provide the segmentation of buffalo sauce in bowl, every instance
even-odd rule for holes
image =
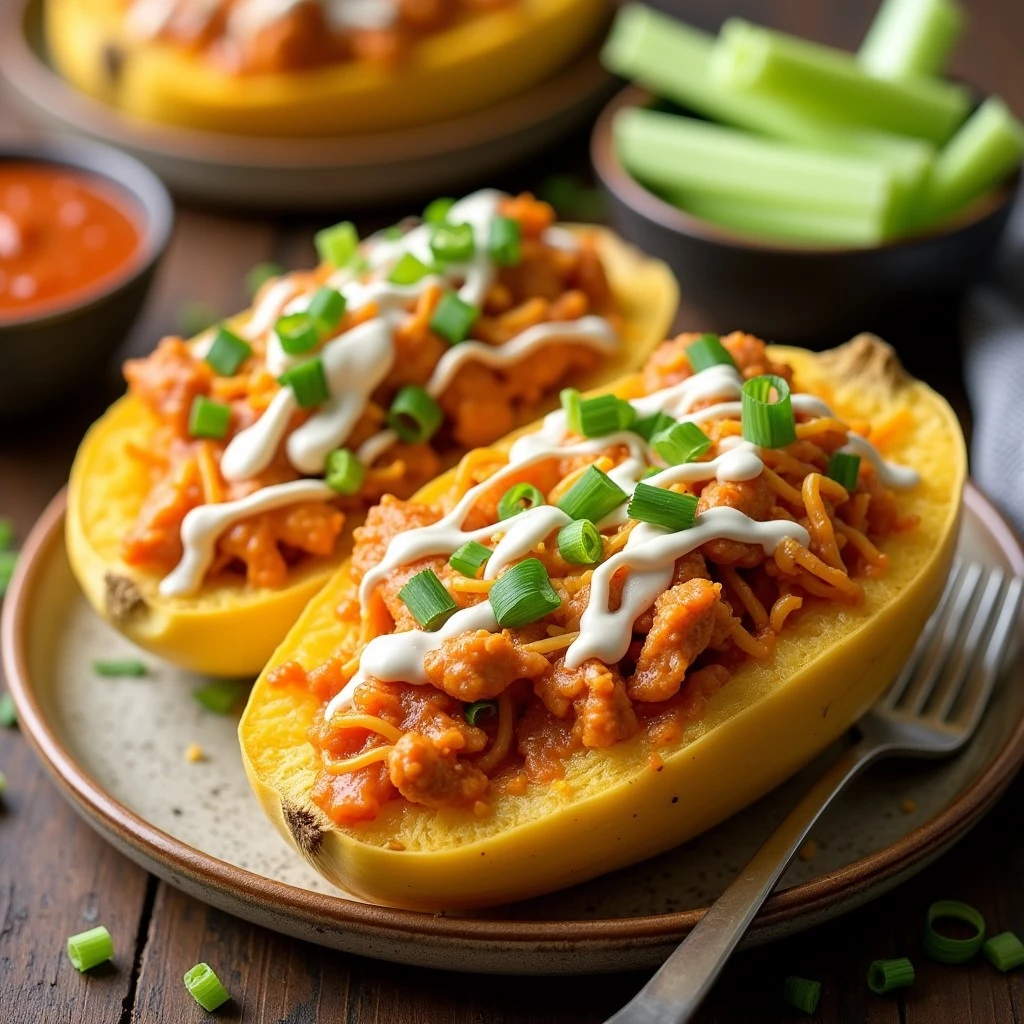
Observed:
[[[0,324],[49,314],[79,305],[100,294],[127,276],[141,259],[143,238],[142,213],[128,194],[83,170],[53,163],[14,160],[0,163]]]

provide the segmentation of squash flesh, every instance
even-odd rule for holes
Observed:
[[[884,545],[891,563],[885,576],[861,580],[867,598],[859,609],[813,603],[780,635],[774,656],[763,663],[747,662],[711,700],[703,717],[685,730],[681,743],[658,750],[665,766],[658,772],[650,766],[650,749],[640,737],[606,750],[580,752],[571,757],[562,788],[532,786],[523,796],[499,796],[488,818],[453,810],[434,812],[397,800],[386,805],[374,821],[346,828],[334,827],[307,799],[319,762],[305,735],[320,702],[292,687],[273,688],[262,674],[239,726],[243,757],[250,780],[268,816],[317,869],[346,891],[375,902],[428,909],[478,907],[532,896],[583,880],[665,850],[720,822],[785,779],[841,734],[868,708],[900,668],[943,587],[953,555],[966,460],[958,422],[945,402],[919,382],[906,385],[894,400],[883,387],[818,355],[777,348],[773,353],[796,369],[796,389],[818,391],[824,383],[838,415],[879,419],[902,407],[910,423],[887,450],[886,456],[919,469],[923,483],[900,496],[901,513],[921,516],[920,526]],[[268,667],[295,660],[308,669],[328,658],[338,643],[339,624],[333,610],[354,588],[345,566],[305,612]],[[451,481],[443,476],[416,495],[422,500],[443,503]],[[635,378],[614,389],[625,397],[638,393]]]
[[[351,531],[360,524],[357,516],[349,515],[333,556],[323,559],[310,557],[290,573],[288,585],[280,589],[252,588],[243,581],[207,584],[195,597],[168,599],[158,595],[159,576],[124,564],[120,557],[120,543],[138,515],[150,485],[147,470],[124,453],[129,442],[146,451],[159,422],[141,401],[130,395],[119,400],[87,433],[71,471],[66,532],[68,550],[73,570],[93,607],[139,646],[195,672],[217,676],[256,676],[312,596],[322,587],[351,548]],[[586,228],[579,230],[594,234],[608,281],[623,317],[622,345],[618,353],[579,383],[588,387],[600,386],[643,362],[668,329],[678,301],[678,288],[666,265],[646,257],[607,230]],[[144,603],[137,612],[115,622],[107,602],[107,574],[131,580]],[[235,323],[242,324],[248,314],[242,314]]]

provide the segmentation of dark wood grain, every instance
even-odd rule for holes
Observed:
[[[182,986],[182,974],[199,959],[209,961],[232,991],[234,1001],[216,1016],[249,1024],[340,1022],[395,1024],[587,1024],[604,1020],[645,981],[638,974],[557,980],[454,975],[384,964],[300,943],[234,919],[158,883],[101,842],[61,799],[17,731],[1,731],[0,765],[9,779],[9,794],[0,810],[0,1024],[175,1024],[205,1019]],[[736,957],[700,1017],[702,1024],[803,1021],[778,998],[782,980],[793,973],[822,981],[822,1001],[816,1019],[829,1024],[1003,1024],[1024,1021],[1024,985],[1021,975],[1002,976],[983,960],[956,970],[929,963],[920,949],[925,907],[936,898],[963,898],[983,910],[992,931],[1024,928],[1024,832],[1019,828],[1024,784],[1017,783],[981,827],[919,877],[861,910],[813,931]],[[292,267],[310,263],[314,225],[300,218],[244,219],[182,209],[174,241],[143,315],[120,356],[147,352],[161,335],[175,331],[183,302],[203,302],[220,315],[245,305],[243,274],[253,263],[272,258]],[[121,387],[114,363],[102,389],[90,388],[56,415],[0,430],[0,515],[11,516],[22,534],[64,481],[80,433]],[[870,19],[875,3],[843,0],[657,0],[659,5],[711,29],[733,12],[836,45],[855,46]],[[1024,112],[1024,5],[1018,0],[966,0],[973,24],[953,66],[956,73],[984,90],[999,92]],[[911,363],[964,408],[955,324],[939,336],[894,338],[911,353]],[[114,965],[83,978],[72,969],[63,951],[67,935],[99,921],[111,928],[117,950]],[[535,187],[554,170],[586,174],[586,134],[567,139],[538,166],[509,169],[497,183],[510,188]],[[872,958],[909,955],[919,971],[915,988],[895,1000],[873,997],[863,981]],[[403,211],[386,210],[361,217],[367,230],[391,222]],[[16,130],[0,103],[0,133]],[[690,323],[684,302],[679,325]]]

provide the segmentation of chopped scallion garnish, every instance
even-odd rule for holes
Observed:
[[[492,550],[484,545],[476,541],[468,541],[453,552],[449,559],[449,565],[457,571],[470,578],[475,578],[480,568],[485,564],[492,554]]]
[[[113,956],[114,950],[111,935],[105,926],[96,927],[69,937],[67,941],[67,954],[72,964],[78,971],[83,972],[110,960]]]
[[[250,269],[246,275],[245,282],[246,291],[250,298],[254,298],[264,284],[268,281],[284,274],[287,270],[280,264],[273,261],[266,261],[257,264]]]
[[[518,264],[522,257],[522,234],[519,222],[511,218],[503,216],[497,216],[491,222],[488,239],[488,252],[492,260],[499,266],[513,266]]]
[[[359,492],[365,479],[366,468],[354,453],[345,447],[331,452],[327,457],[325,469],[325,482],[334,490],[343,495],[353,495]]]
[[[915,980],[915,972],[911,962],[907,957],[874,961],[870,966],[867,976],[867,981],[871,990],[877,994],[884,994],[897,989],[909,987]]]
[[[580,433],[579,409],[582,397],[578,390],[570,387],[562,389],[559,396],[561,406],[566,415],[567,426],[572,432]]]
[[[198,963],[184,975],[183,981],[188,992],[205,1011],[211,1012],[217,1009],[230,999],[230,994],[223,985],[214,971],[205,963]]]
[[[148,675],[148,667],[142,660],[135,658],[124,658],[122,659],[113,659],[97,660],[92,663],[93,672],[98,676],[111,678],[124,677],[142,677]]]
[[[17,724],[17,714],[13,700],[9,694],[5,693],[0,696],[0,727],[7,728],[14,728]]]
[[[401,589],[398,595],[422,629],[432,631],[438,629],[459,607],[436,574],[431,569],[426,569],[413,576]]]
[[[475,726],[478,718],[482,715],[489,717],[493,717],[498,711],[498,706],[496,701],[492,700],[480,700],[464,706],[464,716],[467,723],[471,726]]]
[[[781,448],[796,441],[795,421],[791,403],[789,386],[783,378],[775,375],[761,375],[744,382],[742,389],[742,432],[744,439],[760,447]]]
[[[861,460],[859,456],[851,453],[836,451],[830,457],[827,469],[827,476],[837,482],[847,491],[852,493],[856,488]]]
[[[675,419],[664,411],[659,411],[648,416],[636,419],[630,426],[630,430],[639,435],[646,441],[650,441],[654,435],[666,430],[675,424]]]
[[[289,369],[278,378],[282,385],[291,388],[298,404],[301,408],[310,408],[324,403],[329,397],[329,391],[321,357],[314,357]]]
[[[988,939],[983,945],[982,949],[985,956],[998,970],[1005,973],[1024,964],[1024,946],[1014,932],[1005,932]]]
[[[551,584],[547,572],[538,558],[528,558],[508,568],[495,582],[487,594],[497,620],[503,628],[517,628],[535,621],[556,610],[562,603]]]
[[[356,252],[359,241],[358,233],[355,227],[351,222],[346,221],[322,230],[315,235],[314,242],[321,260],[337,268],[345,266]]]
[[[557,536],[557,544],[560,555],[568,564],[593,565],[600,561],[603,553],[603,540],[594,523],[587,519],[578,519],[562,527]]]
[[[522,482],[514,485],[505,492],[499,502],[497,508],[498,515],[500,520],[508,519],[527,509],[546,504],[545,496],[539,489],[528,483]]]
[[[206,355],[205,360],[218,375],[226,377],[234,376],[245,362],[252,354],[252,348],[247,342],[226,328],[220,326]]]
[[[311,299],[307,312],[321,338],[331,333],[337,328],[346,309],[346,300],[343,294],[335,289],[327,286],[321,286]]]
[[[678,422],[665,429],[659,431],[651,437],[650,443],[652,448],[663,458],[668,465],[679,465],[693,461],[708,451],[712,443],[711,439],[693,422]]]
[[[718,335],[706,333],[686,348],[685,353],[694,372],[700,372],[716,365],[726,365],[735,366],[735,362],[732,357],[722,344]]]
[[[245,695],[247,688],[243,683],[227,680],[221,680],[212,682],[193,691],[193,696],[203,708],[217,714],[227,715],[239,704]]]
[[[592,464],[573,485],[558,504],[559,508],[573,519],[587,519],[597,523],[626,500],[629,495],[602,471]]]
[[[388,282],[399,285],[412,285],[434,272],[433,268],[424,263],[411,253],[405,252],[398,260],[392,268],[388,276]]]
[[[444,414],[440,406],[426,390],[416,385],[408,385],[399,390],[392,402],[388,415],[389,426],[396,432],[401,440],[408,443],[421,443],[430,439],[443,422]]]
[[[632,519],[657,525],[673,531],[688,530],[694,523],[698,505],[698,497],[691,494],[681,494],[638,481],[627,509],[627,515]]]
[[[930,906],[927,913],[924,940],[924,950],[931,958],[941,963],[956,964],[967,962],[981,949],[985,935],[985,922],[983,917],[974,907],[958,901],[938,901]],[[953,920],[967,924],[974,929],[975,934],[968,938],[951,938],[939,932],[935,926],[940,920]]]
[[[573,429],[587,437],[600,437],[629,428],[636,418],[636,413],[631,403],[610,394],[606,394],[588,398],[579,398],[575,413],[578,425],[573,423]]]
[[[447,197],[442,197],[433,200],[427,206],[423,214],[423,221],[429,224],[443,224],[447,219],[449,212],[455,203],[455,199]]]
[[[201,395],[197,395],[193,400],[190,410],[189,421],[189,433],[191,437],[201,438],[220,439],[226,435],[229,427],[231,411],[228,405],[213,401]]]
[[[475,238],[472,225],[467,223],[455,224],[444,224],[436,226],[430,242],[431,251],[438,260],[451,263],[465,262],[473,257],[475,250]]]
[[[786,977],[784,985],[784,997],[794,1007],[808,1014],[814,1014],[820,998],[821,986],[820,982],[794,976]]]
[[[441,298],[431,317],[429,325],[431,330],[438,334],[451,344],[459,344],[467,339],[474,324],[479,315],[479,310],[474,306],[464,301],[456,293],[446,292]]]
[[[309,311],[300,311],[280,317],[276,322],[274,329],[279,339],[284,352],[289,355],[300,355],[316,347],[320,340],[320,335]]]

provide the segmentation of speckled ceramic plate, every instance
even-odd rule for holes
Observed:
[[[112,144],[149,165],[177,195],[225,206],[313,209],[399,201],[454,190],[493,176],[558,140],[596,114],[613,87],[613,80],[601,67],[594,49],[542,84],[488,108],[429,125],[360,136],[282,139],[224,135],[132,119],[73,88],[48,65],[41,27],[42,0],[13,0],[0,6],[0,77],[23,112],[39,125],[62,132],[81,134]]]
[[[3,612],[2,639],[4,666],[25,731],[65,794],[105,838],[142,865],[193,896],[272,929],[351,952],[419,965],[501,973],[578,973],[651,966],[682,939],[812,778],[815,767],[707,834],[665,855],[550,896],[472,916],[445,916],[383,908],[356,901],[333,889],[288,848],[264,818],[246,782],[236,743],[236,719],[204,712],[190,694],[201,681],[145,656],[152,675],[137,679],[99,679],[88,668],[93,660],[138,653],[91,611],[72,578],[63,543],[64,501],[54,501],[29,538]],[[892,762],[870,771],[830,809],[813,835],[819,851],[812,859],[796,861],[754,924],[747,942],[759,943],[823,921],[880,895],[939,855],[982,816],[1024,761],[1024,665],[1018,657],[1003,682],[975,741],[952,762]],[[1024,575],[1024,553],[1008,526],[973,486],[966,493],[959,554]],[[183,752],[193,742],[202,746],[206,759],[188,763]]]

